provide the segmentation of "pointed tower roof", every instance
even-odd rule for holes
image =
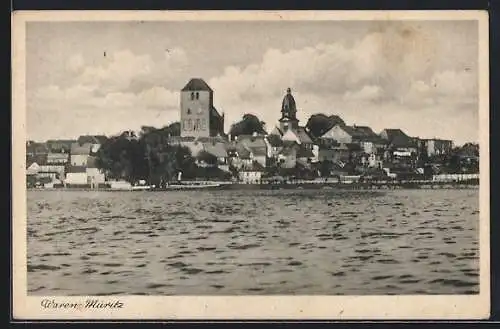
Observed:
[[[181,91],[207,91],[211,92],[213,91],[210,87],[203,79],[199,78],[192,78],[184,87]]]
[[[294,97],[293,97],[291,92],[291,88],[287,88],[287,92],[283,99],[282,103],[282,107],[281,109],[282,115],[288,117],[292,119],[295,119],[295,114],[297,110],[296,107],[296,103]]]

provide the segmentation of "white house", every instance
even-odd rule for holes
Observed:
[[[86,168],[87,182],[92,185],[96,185],[100,184],[105,183],[105,175],[100,169],[96,168]]]
[[[29,165],[26,171],[26,174],[29,175],[35,175],[39,172],[40,166],[35,162],[33,162],[33,163]]]
[[[88,143],[81,145],[78,143],[74,143],[71,145],[70,156],[70,164],[73,166],[86,166],[87,164],[88,159],[90,155],[92,147],[92,144]]]
[[[69,169],[66,175],[64,182],[65,185],[85,185],[89,184],[87,175],[86,168],[82,166],[74,166]]]
[[[261,182],[263,173],[264,173],[264,169],[259,163],[255,162],[252,166],[242,168],[239,172],[239,180],[245,184],[258,184]]]
[[[47,164],[61,164],[63,165],[67,163],[69,159],[69,154],[67,153],[48,153],[47,156]]]

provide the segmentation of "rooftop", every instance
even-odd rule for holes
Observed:
[[[77,141],[80,145],[88,143],[93,144],[103,144],[107,139],[107,137],[103,135],[83,135],[79,137]]]
[[[203,79],[199,78],[192,78],[182,89],[181,91],[206,91],[213,92],[213,91],[209,86]]]
[[[71,149],[70,151],[72,155],[86,155],[90,154],[92,146],[92,144],[90,143],[86,143],[82,145],[81,145],[78,143],[74,143],[71,145]]]
[[[70,168],[69,166],[67,173],[86,173],[86,167],[84,166],[71,166]]]
[[[251,165],[244,165],[241,171],[248,172],[261,172],[265,170],[265,168],[259,163],[257,161],[253,161]]]
[[[203,143],[204,150],[208,153],[218,158],[219,158],[227,157],[228,153],[227,155],[226,147],[224,143],[214,143],[216,144],[210,143]]]
[[[397,147],[412,147],[416,146],[415,140],[407,135],[400,129],[384,129],[384,131],[390,144]]]

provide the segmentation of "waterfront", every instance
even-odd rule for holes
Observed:
[[[34,295],[82,295],[139,294],[161,295],[224,294],[318,294],[341,295],[395,294],[444,294],[479,293],[478,256],[479,199],[477,190],[401,190],[379,191],[296,190],[268,191],[262,190],[236,191],[214,191],[154,192],[50,191],[28,191],[28,293]]]

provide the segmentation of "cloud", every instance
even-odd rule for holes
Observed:
[[[415,28],[396,25],[368,34],[358,42],[323,44],[285,52],[277,49],[268,49],[260,60],[243,67],[227,67],[220,76],[212,78],[209,83],[216,92],[215,101],[222,108],[226,109],[227,129],[230,123],[238,120],[245,111],[256,114],[267,122],[268,128],[274,126],[279,116],[281,100],[287,87],[291,87],[299,107],[299,114],[306,120],[312,113],[338,114],[353,121],[385,128],[384,124],[393,126],[402,125],[415,133],[431,137],[437,134],[444,138],[475,139],[474,128],[461,131],[443,129],[442,124],[448,122],[460,112],[459,118],[470,120],[476,117],[478,96],[476,64],[473,57],[468,65],[471,69],[465,69],[461,66],[449,67],[444,71],[439,71],[440,65],[437,58],[444,56],[440,43],[430,34]],[[419,120],[423,114],[430,116],[425,120]],[[450,135],[442,135],[445,131]]]
[[[343,99],[347,101],[374,101],[378,99],[382,96],[383,92],[382,88],[378,86],[368,85],[367,86],[363,86],[363,88],[357,91],[352,92],[348,91],[344,94]]]
[[[179,74],[180,70],[188,64],[186,53],[181,49],[175,48],[166,50],[162,57],[156,58],[148,54],[136,54],[128,50],[124,50],[110,53],[105,55],[99,64],[86,66],[80,75],[75,78],[75,82],[86,85],[98,85],[102,93],[121,91],[132,91],[136,92],[142,89],[150,88],[157,85],[162,87],[169,80],[169,76]]]
[[[253,113],[267,123],[267,129],[271,130],[279,118],[281,101],[287,87],[291,87],[299,109],[298,115],[302,125],[313,113],[338,114],[349,123],[369,125],[378,130],[391,126],[404,128],[410,133],[426,137],[438,136],[465,140],[476,138],[477,106],[478,97],[476,52],[467,48],[463,57],[438,34],[411,24],[378,24],[362,38],[354,40],[347,38],[331,43],[321,43],[300,48],[284,50],[272,47],[262,52],[261,57],[237,66],[233,65],[213,71],[218,73],[207,80],[215,92],[215,106],[226,114],[226,130],[246,113]],[[136,53],[127,49],[114,51],[92,58],[77,54],[68,58],[65,64],[67,76],[60,85],[51,85],[28,91],[29,125],[39,127],[51,117],[53,122],[66,117],[68,122],[79,122],[74,129],[65,128],[66,134],[91,128],[102,131],[128,129],[141,123],[162,126],[179,118],[179,89],[189,78],[197,76],[197,72],[190,72],[193,66],[187,53],[182,48],[173,48],[162,51]],[[55,129],[46,129],[45,134],[56,133]],[[452,122],[456,126],[452,129],[445,125]]]
[[[112,92],[102,95],[96,93],[97,87],[78,85],[66,88],[52,85],[38,90],[32,98],[28,98],[27,125],[29,131],[35,131],[44,138],[72,138],[79,135],[88,133],[101,134],[117,133],[126,129],[133,129],[137,130],[144,125],[163,126],[178,119],[178,104],[179,96],[177,91],[171,91],[161,87],[155,87],[137,93],[127,92]]]
[[[28,125],[32,131],[38,131],[40,135],[48,137],[66,136],[72,133],[79,134],[91,130],[103,133],[109,131],[118,131],[131,128],[139,128],[141,124],[148,125],[163,125],[178,119],[179,93],[177,84],[175,89],[167,88],[170,74],[179,75],[178,71],[187,65],[187,56],[182,49],[168,49],[161,57],[154,57],[148,54],[136,54],[128,50],[108,53],[97,62],[85,61],[80,53],[69,58],[65,65],[71,77],[65,85],[47,85],[34,90],[28,90],[27,96],[28,116]],[[71,122],[71,128],[66,123],[55,129],[53,122]]]

